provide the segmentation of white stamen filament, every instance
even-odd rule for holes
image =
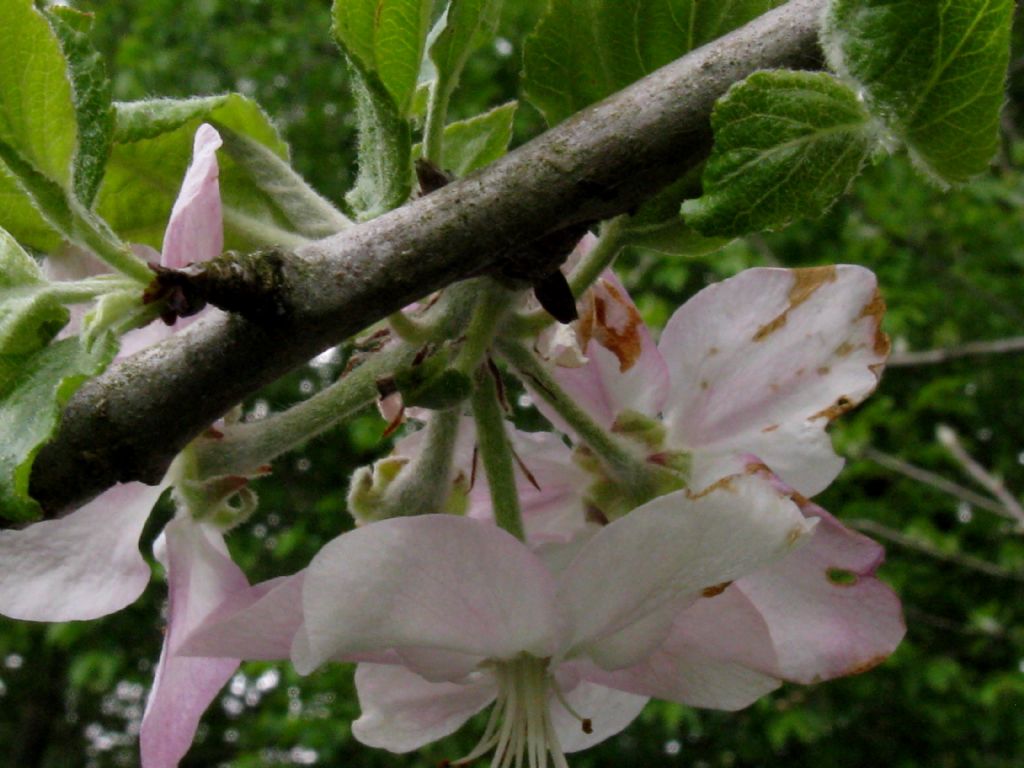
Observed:
[[[499,686],[496,701],[483,735],[475,748],[467,755],[451,764],[455,766],[466,766],[494,748],[491,768],[548,768],[548,754],[554,768],[569,768],[552,722],[548,703],[549,695],[552,691],[568,712],[579,719],[587,731],[590,722],[580,717],[570,708],[552,676],[548,675],[547,660],[529,656],[522,656],[511,661],[495,663],[493,669]]]

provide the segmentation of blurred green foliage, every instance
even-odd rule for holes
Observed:
[[[808,688],[789,686],[740,713],[717,713],[655,703],[622,735],[571,760],[576,768],[623,765],[711,768],[852,768],[875,764],[904,768],[1008,768],[1024,764],[1024,539],[1009,521],[867,459],[881,452],[971,487],[971,479],[934,437],[938,423],[956,428],[967,450],[1014,491],[1024,491],[1024,366],[1019,355],[991,355],[925,366],[889,368],[876,395],[833,429],[837,445],[850,459],[848,469],[818,501],[847,522],[868,521],[895,536],[883,574],[905,600],[909,635],[893,659],[865,675]],[[777,234],[733,242],[717,253],[690,260],[637,251],[625,254],[619,266],[649,322],[660,326],[681,302],[708,283],[753,265],[864,264],[877,272],[889,308],[886,325],[898,352],[1024,335],[1024,82],[1019,29],[1001,154],[991,173],[958,191],[941,192],[917,178],[904,157],[871,167],[846,198],[820,221],[801,223]],[[240,91],[260,101],[290,142],[295,165],[318,190],[338,202],[353,181],[354,120],[343,68],[328,34],[329,2],[273,3],[254,0],[138,0],[78,4],[97,13],[94,38],[107,60],[118,100]],[[164,588],[159,572],[142,599],[126,610],[97,622],[47,626],[0,620],[0,763],[21,768],[137,765],[137,729],[160,643]],[[211,708],[184,766],[249,767],[283,765],[433,766],[468,751],[483,726],[471,724],[453,738],[406,757],[363,748],[350,737],[349,724],[358,713],[349,668],[335,665],[302,679],[286,664],[246,664]],[[258,482],[262,510],[228,541],[253,581],[295,571],[350,522],[343,506],[348,474],[380,452],[381,419],[369,413],[277,461],[273,476]],[[472,59],[454,100],[452,119],[468,117],[516,97],[523,39],[538,17],[544,0],[508,0],[499,40]],[[343,348],[332,362],[295,372],[245,405],[252,419],[307,397],[339,374],[347,354]],[[518,112],[516,142],[541,130],[540,116],[527,106]],[[142,546],[147,552],[170,512],[165,509],[148,523]],[[996,567],[981,573],[970,556]]]

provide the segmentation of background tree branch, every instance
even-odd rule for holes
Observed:
[[[485,169],[374,220],[299,249],[283,266],[280,302],[291,310],[285,318],[248,319],[235,315],[212,317],[125,361],[85,384],[66,407],[58,436],[37,456],[30,487],[49,517],[78,505],[119,481],[158,482],[174,455],[229,407],[326,348],[431,291],[502,264],[515,266],[518,255],[539,239],[565,229],[631,211],[646,198],[704,160],[711,144],[710,115],[715,101],[732,84],[758,69],[818,65],[817,30],[825,0],[792,0],[788,4],[695,51],[553,128]]]

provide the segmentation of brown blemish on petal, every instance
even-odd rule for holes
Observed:
[[[702,498],[718,490],[722,490],[735,492],[734,480],[735,476],[728,476],[715,482],[696,493],[687,488],[685,492],[688,499],[695,500]]]
[[[783,312],[772,320],[760,327],[753,337],[753,341],[757,342],[762,340],[786,324],[790,312],[808,300],[818,288],[827,283],[835,282],[837,275],[835,266],[820,267],[790,270],[794,280],[788,296],[789,305]]]
[[[818,375],[823,376],[828,375],[831,371],[830,367],[826,366],[822,366],[818,368],[817,367],[816,371]]]
[[[726,582],[703,589],[701,593],[702,597],[708,598],[712,598],[724,592],[732,583],[732,581],[726,581]]]
[[[888,658],[888,655],[879,655],[861,663],[855,665],[845,670],[844,675],[857,675],[868,671],[878,666]]]
[[[577,327],[581,348],[585,350],[591,338],[613,353],[618,360],[620,372],[624,373],[634,366],[642,351],[642,335],[643,321],[635,306],[616,286],[602,279],[586,296],[582,304],[580,320]],[[613,314],[625,314],[625,318],[616,323],[611,322]]]
[[[856,404],[852,399],[845,395],[838,398],[834,404],[809,417],[812,421],[822,418],[832,421],[853,408]]]
[[[787,544],[791,546],[795,545],[806,533],[804,526],[796,525],[787,533]]]
[[[762,433],[769,433],[779,429],[779,424],[774,424],[776,425],[771,425],[762,429]]]
[[[717,347],[713,346],[708,349],[707,356],[713,356],[718,354],[720,350]]]
[[[845,357],[849,355],[858,348],[851,341],[844,341],[835,349],[834,354],[838,357]]]
[[[707,380],[703,380],[700,382],[700,386],[701,390],[705,391],[709,389],[709,383]]]

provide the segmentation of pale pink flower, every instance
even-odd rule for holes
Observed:
[[[137,548],[138,538],[151,509],[167,485],[153,487],[134,482],[114,487],[78,510],[62,518],[35,523],[19,530],[0,530],[0,613],[14,618],[42,621],[61,621],[96,618],[117,611],[136,600],[148,581],[150,570]],[[165,235],[161,264],[177,268],[189,262],[207,260],[220,255],[223,245],[216,151],[222,141],[212,126],[203,124],[196,133],[193,158],[172,211]],[[160,322],[126,335],[126,346],[138,349],[166,337],[172,331]]]

